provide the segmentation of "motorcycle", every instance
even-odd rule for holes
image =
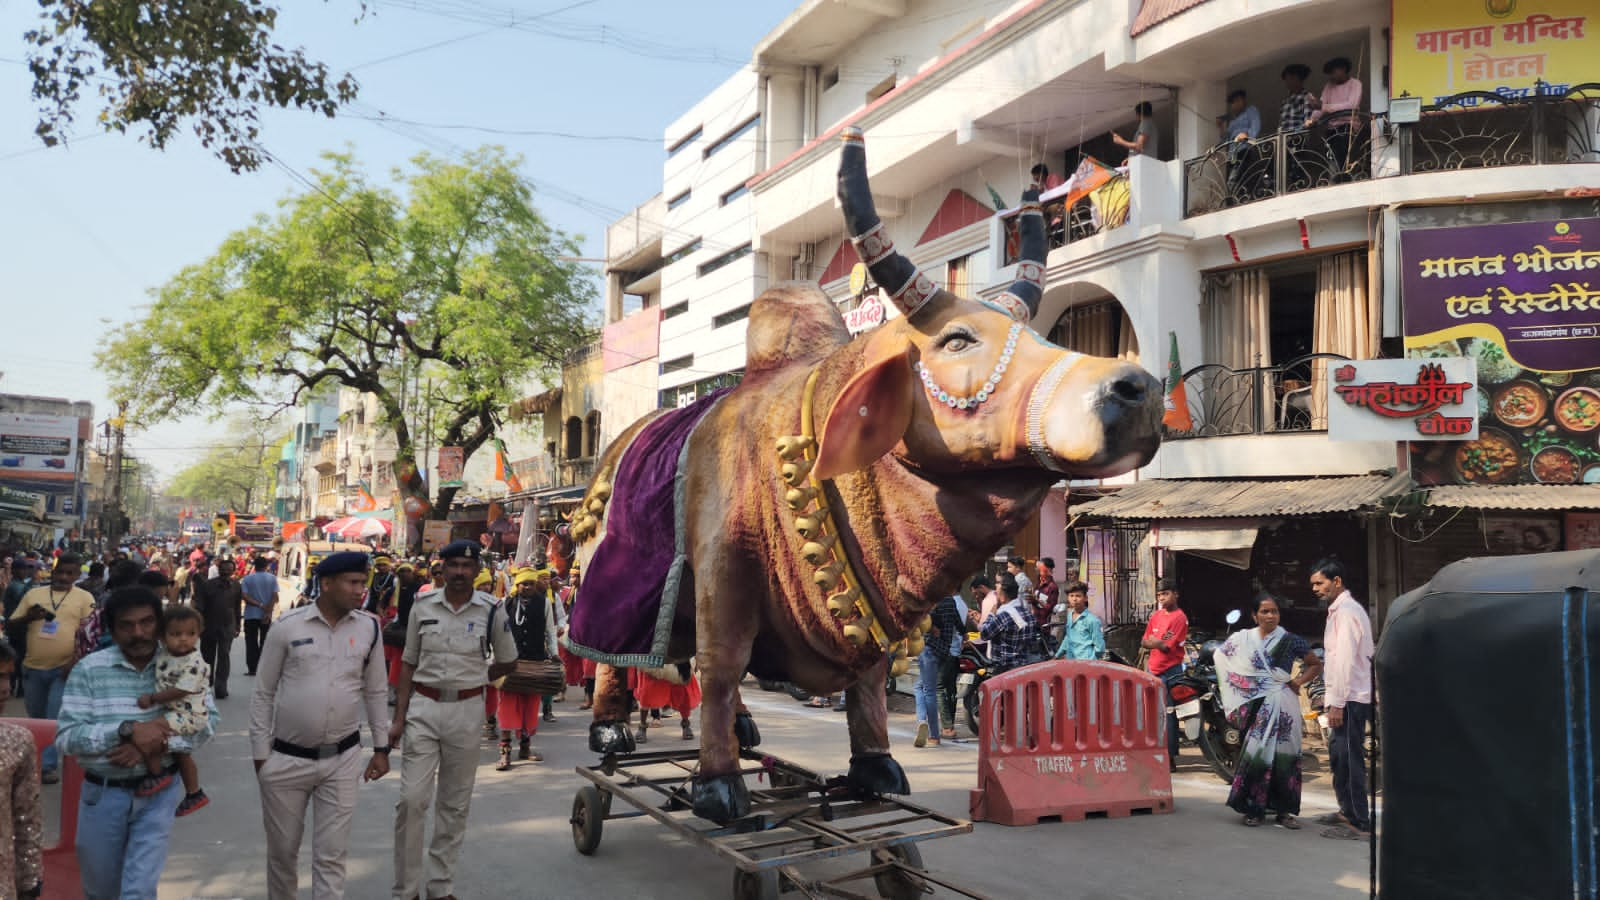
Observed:
[[[964,641],[958,663],[957,692],[960,697],[966,724],[971,734],[975,736],[980,735],[981,685],[991,676],[992,662],[982,648],[972,641]]]
[[[1185,672],[1169,689],[1169,711],[1176,713],[1180,743],[1198,747],[1214,773],[1226,782],[1231,782],[1243,747],[1243,734],[1229,722],[1217,684],[1214,656],[1222,641],[1208,638],[1201,642]],[[1225,617],[1230,629],[1243,617],[1239,610],[1233,610]]]

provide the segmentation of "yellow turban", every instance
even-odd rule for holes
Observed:
[[[493,579],[489,571],[485,569],[479,572],[474,581],[474,588],[486,588],[492,585]]]
[[[536,583],[542,578],[547,578],[551,572],[547,569],[535,569],[530,566],[519,570],[514,579],[513,586],[519,586],[526,583]]]

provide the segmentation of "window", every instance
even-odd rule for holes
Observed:
[[[686,203],[691,197],[692,190],[687,189],[668,200],[666,205],[668,210],[676,209]]]
[[[674,155],[690,143],[702,136],[704,127],[698,126],[690,132],[668,147],[667,151],[669,158]]]
[[[688,306],[688,301],[684,301],[671,306],[664,306],[661,313],[663,320],[673,318],[687,312]]]
[[[662,265],[667,266],[679,261],[702,248],[702,239],[697,237],[667,256],[662,261]]]
[[[737,260],[749,255],[752,251],[752,246],[749,242],[739,247],[718,256],[700,265],[697,270],[698,276],[705,276]]]
[[[952,294],[965,299],[974,299],[976,295],[977,279],[982,277],[987,266],[987,249],[948,260],[946,287]]]
[[[839,83],[840,77],[840,69],[836,66],[825,71],[821,78],[821,90],[826,91],[834,87]]]
[[[759,123],[760,115],[755,114],[709,146],[703,152],[703,158],[707,158],[728,147],[736,140],[755,127]]]
[[[866,94],[866,102],[870,104],[895,89],[897,85],[897,74],[890,74],[887,78],[872,87]]]
[[[572,459],[581,458],[583,449],[583,424],[581,419],[576,416],[567,418],[565,425],[565,459]]]
[[[692,353],[675,359],[666,361],[660,364],[660,374],[663,375],[687,369],[693,366],[694,362],[694,357]]]
[[[751,305],[747,303],[740,307],[718,315],[713,318],[713,328],[719,328],[748,318]]]
[[[742,183],[733,189],[721,195],[719,202],[719,206],[725,206],[742,196],[748,193],[748,187]]]
[[[585,417],[585,456],[599,456],[601,432],[601,411],[593,410]]]

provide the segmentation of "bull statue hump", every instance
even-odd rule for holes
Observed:
[[[702,689],[699,765],[692,796],[695,813],[723,824],[748,814],[751,802],[738,767],[740,747],[755,746],[760,736],[738,693],[744,675],[789,681],[817,694],[846,690],[850,782],[863,792],[908,793],[908,780],[890,754],[885,689],[888,673],[922,648],[932,606],[980,568],[1035,513],[1051,486],[1063,478],[1115,476],[1147,463],[1159,444],[1160,390],[1154,378],[1133,363],[1069,353],[1027,328],[1039,300],[1046,244],[1035,194],[1025,195],[1018,280],[994,300],[968,300],[937,287],[892,246],[871,204],[860,132],[845,130],[838,188],[849,234],[860,256],[901,314],[873,332],[851,338],[834,304],[813,284],[788,283],[766,290],[752,305],[747,332],[747,369],[740,385],[681,409],[654,413],[629,428],[605,454],[571,528],[585,576],[567,640],[574,651],[600,662],[589,744],[602,754],[632,752],[623,666],[655,667],[697,660]]]

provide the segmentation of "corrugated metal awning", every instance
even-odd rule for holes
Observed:
[[[1206,0],[1143,0],[1130,28],[1130,36],[1136,37],[1158,24],[1206,2]]]
[[[1386,498],[1406,493],[1412,488],[1408,475],[1371,475],[1284,480],[1185,480],[1151,479],[1127,486],[1108,496],[1070,508],[1072,514],[1136,520],[1155,520],[1185,518],[1237,518],[1306,515],[1352,511],[1375,506]]]
[[[1600,484],[1565,485],[1527,484],[1523,485],[1442,485],[1426,489],[1428,505],[1438,507],[1519,510],[1551,510],[1600,509]]]

